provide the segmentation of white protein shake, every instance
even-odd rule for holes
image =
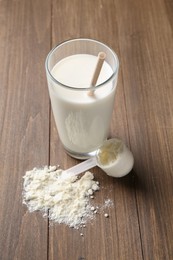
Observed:
[[[69,56],[63,59],[56,64],[51,71],[52,76],[57,80],[57,82],[49,81],[49,90],[53,112],[60,139],[68,153],[79,154],[81,153],[86,154],[95,151],[107,138],[110,123],[113,109],[117,75],[116,78],[98,87],[94,92],[93,96],[88,96],[88,90],[84,90],[83,88],[89,88],[90,84],[97,61],[97,57],[89,54],[78,54]],[[113,72],[109,64],[105,60],[97,83],[97,86],[110,78]]]

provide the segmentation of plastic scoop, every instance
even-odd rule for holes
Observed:
[[[90,169],[96,166],[97,166],[103,170],[106,174],[115,177],[120,177],[124,176],[130,172],[133,167],[134,162],[134,158],[131,152],[125,144],[121,140],[117,138],[113,138],[105,141],[96,152],[95,156],[64,171],[65,176],[72,176],[77,175]]]

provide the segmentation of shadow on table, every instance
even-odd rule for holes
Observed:
[[[113,181],[114,182],[118,183],[126,188],[126,189],[135,191],[142,194],[146,194],[145,195],[149,193],[148,184],[147,186],[147,181],[144,176],[146,175],[144,173],[140,174],[137,174],[135,170],[133,169],[129,174],[123,177],[119,178],[110,177]]]

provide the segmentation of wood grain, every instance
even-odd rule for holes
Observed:
[[[101,190],[97,195],[95,202],[104,205],[104,201],[109,197],[114,203],[114,207],[108,210],[110,215],[109,220],[105,219],[104,214],[99,214],[92,223],[88,223],[87,228],[81,231],[70,230],[67,226],[57,226],[50,228],[50,259],[54,259],[57,257],[61,259],[142,259],[142,254],[135,195],[134,182],[134,178],[132,174],[124,180],[115,180],[107,176],[100,169],[93,169],[96,178],[101,184]],[[116,10],[113,1],[104,2],[98,1],[97,2],[91,1],[70,1],[69,6],[54,0],[53,11],[53,45],[69,38],[68,32],[70,31],[70,38],[83,37],[88,37],[103,41],[115,48],[117,52],[119,51],[118,40],[115,43],[114,39],[118,37],[117,20],[112,18],[109,11],[113,14]],[[115,134],[122,137],[128,143],[129,139],[128,134],[124,95],[121,74],[120,70],[120,77],[117,92],[115,106],[110,135],[115,136]],[[58,160],[62,168],[67,168],[76,163],[76,160],[68,157],[64,151],[57,136],[56,128],[52,118],[51,146],[50,155],[51,164],[55,164]],[[67,18],[65,14],[68,8],[74,14],[79,14],[70,16]],[[62,25],[70,30],[64,30],[59,34]],[[84,232],[84,237],[80,238],[80,232]],[[72,28],[70,24],[74,24],[77,26]],[[97,5],[97,13],[95,10]],[[106,28],[109,28],[107,33]],[[106,36],[109,32],[109,37]],[[100,33],[100,28],[102,28]]]
[[[49,29],[50,15],[50,7],[49,3],[42,3],[41,6],[39,1],[4,1],[0,1],[0,39],[0,86],[0,118],[1,122],[0,127],[1,140],[0,149],[0,204],[1,208],[0,213],[0,259],[4,260],[19,259],[47,259],[47,247],[48,225],[47,221],[42,218],[40,214],[31,214],[27,212],[27,207],[22,205],[22,177],[26,171],[36,166],[41,166],[48,163],[49,155],[49,102],[46,83],[44,75],[44,63],[45,57],[50,47],[50,42],[46,40],[50,33]],[[47,14],[47,18],[43,19]]]
[[[122,65],[123,69],[123,78],[125,86],[125,91],[127,114],[129,128],[131,148],[135,155],[135,164],[134,171],[138,178],[136,182],[137,193],[136,191],[143,253],[144,259],[173,259],[173,242],[172,238],[173,230],[173,225],[171,220],[173,216],[173,212],[172,201],[173,197],[172,188],[173,183],[172,172],[172,161],[171,163],[173,136],[173,118],[172,107],[173,93],[172,89],[173,81],[173,66],[171,61],[173,61],[172,29],[170,25],[165,6],[165,1],[117,1],[117,10],[119,25],[119,39]],[[142,9],[142,13],[137,11]]]
[[[52,0],[44,1],[0,0],[0,167],[0,259],[5,260],[36,260],[94,260],[130,260],[150,259],[162,260],[173,259],[173,188],[173,104],[173,5],[171,0],[94,0],[83,1],[77,0],[66,1]],[[59,164],[63,168],[67,168],[79,162],[66,154],[59,139],[50,106],[44,67],[45,58],[50,49],[57,44],[65,40],[79,37],[87,37],[102,41],[114,49],[120,60],[120,71],[110,132],[110,136],[118,136],[126,142],[133,152],[135,159],[134,169],[127,177],[116,179],[107,176],[98,168],[93,168],[94,178],[100,182],[101,187],[93,202],[102,206],[107,198],[113,200],[114,206],[103,212],[109,213],[109,219],[105,218],[102,212],[82,230],[75,230],[63,225],[56,224],[52,225],[39,212],[29,213],[22,203],[22,177],[26,171],[34,167],[49,164]],[[81,231],[85,236],[80,236]]]

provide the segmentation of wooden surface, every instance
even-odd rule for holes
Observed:
[[[17,259],[22,260],[133,260],[147,259],[152,260],[173,260],[173,254],[173,2],[169,0],[71,0],[67,1],[49,0],[0,0],[0,7],[0,182],[0,260],[7,260]],[[102,204],[107,197],[113,200],[115,206],[108,210],[110,218],[106,220],[103,214],[98,214],[95,220],[83,230],[84,237],[80,237],[80,231],[72,229],[64,225],[56,225],[50,226],[48,220],[42,218],[41,214],[37,212],[30,214],[22,203],[22,177],[26,171],[36,166],[59,164],[64,168],[74,165],[77,161],[67,156],[63,149],[58,136],[51,110],[45,74],[44,64],[46,56],[51,48],[62,41],[79,37],[93,38],[104,42],[114,49],[120,60],[120,70],[110,134],[121,137],[128,145],[134,154],[135,162],[134,168],[128,176],[118,179],[109,177],[97,168],[92,169],[96,179],[100,182],[101,188],[96,197],[96,202]]]

